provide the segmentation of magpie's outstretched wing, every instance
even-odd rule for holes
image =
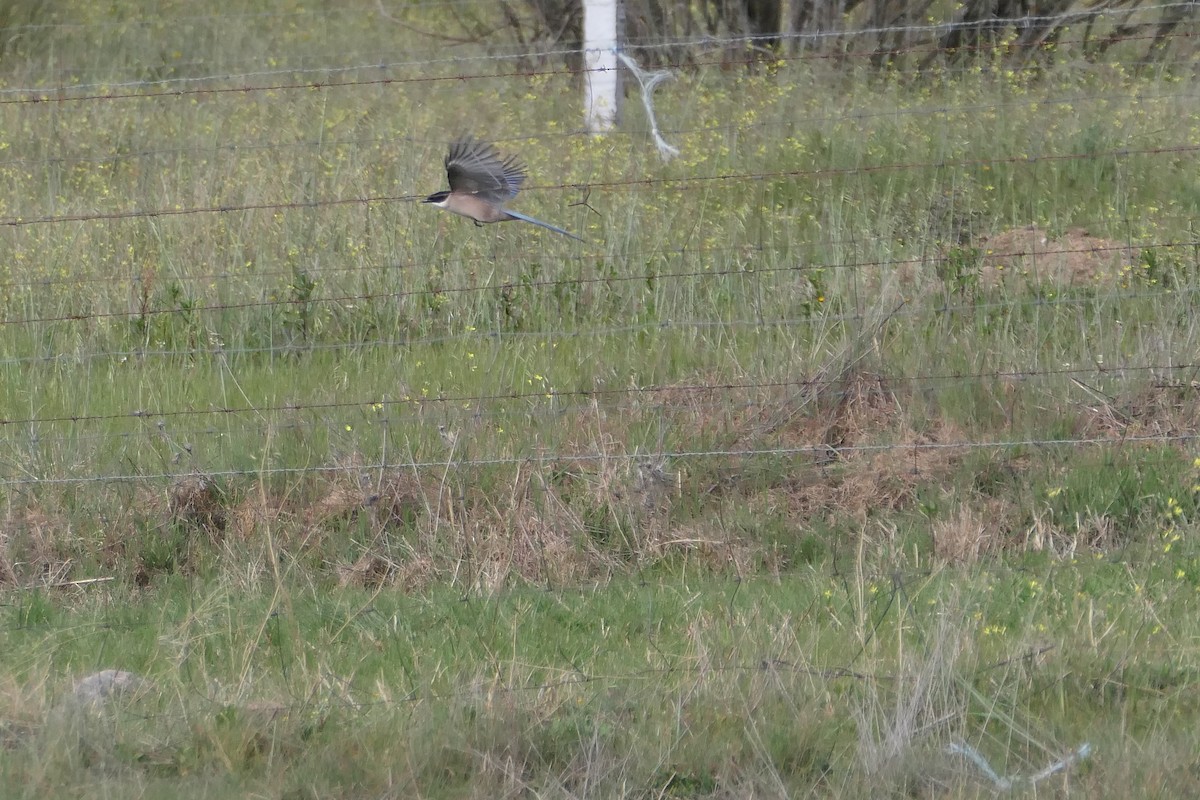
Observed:
[[[516,196],[526,177],[526,170],[515,155],[504,160],[492,144],[477,141],[468,135],[460,138],[451,144],[444,163],[451,192],[467,192],[494,203],[503,204]]]

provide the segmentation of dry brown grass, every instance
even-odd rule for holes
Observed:
[[[352,452],[295,484],[224,485],[199,472],[160,489],[134,489],[124,515],[109,519],[99,561],[104,569],[115,568],[172,528],[186,535],[174,558],[191,559],[194,544],[214,544],[235,556],[268,541],[274,549],[326,563],[342,584],[369,587],[396,586],[412,591],[446,579],[485,593],[511,583],[563,585],[601,578],[616,571],[678,557],[709,570],[744,572],[771,563],[777,535],[745,535],[756,518],[803,531],[815,523],[865,531],[885,530],[888,513],[911,510],[927,487],[952,483],[969,449],[931,446],[970,438],[945,416],[917,416],[912,409],[928,407],[907,385],[853,364],[832,378],[732,391],[718,403],[709,389],[661,389],[648,398],[646,415],[626,408],[616,417],[597,405],[577,413],[556,452],[578,456],[483,468],[457,464],[451,451],[444,466],[371,471],[364,456]],[[965,498],[948,498],[948,513],[930,522],[935,555],[946,562],[968,563],[1011,547],[1067,552],[1099,545],[1112,537],[1107,521],[1061,531],[1001,498],[969,489]],[[1080,437],[1182,434],[1200,428],[1200,391],[1190,383],[1151,386],[1127,397],[1110,397],[1085,386],[1073,394]],[[69,576],[73,554],[69,528],[50,495],[43,497],[52,505],[12,507],[0,528],[0,582],[15,586]],[[712,447],[793,448],[802,451],[764,464],[762,459],[680,460],[641,456],[648,417],[702,432]],[[1019,484],[1031,464],[1008,458],[985,484]],[[1016,381],[996,389],[1012,407],[1031,395],[1033,386]]]
[[[781,487],[789,514],[802,518],[847,516],[864,524],[869,513],[885,510],[897,510],[910,506],[918,485],[946,476],[961,462],[963,450],[930,448],[923,445],[961,440],[955,425],[946,419],[929,421],[924,431],[915,430],[904,409],[904,404],[885,378],[871,373],[854,373],[846,378],[837,392],[818,400],[812,413],[797,417],[779,432],[786,447],[814,449],[813,467],[788,477]],[[887,445],[873,450],[875,444]]]
[[[167,511],[172,521],[202,530],[212,535],[219,534],[225,530],[228,516],[226,499],[213,480],[208,476],[198,473],[177,479],[169,487],[167,493]]]
[[[323,529],[339,527],[366,514],[373,528],[379,530],[401,526],[412,526],[421,518],[453,520],[456,510],[454,487],[447,480],[447,472],[398,468],[381,475],[373,474],[363,469],[364,458],[357,452],[340,460],[335,469],[321,473],[319,478],[304,492],[299,493],[288,505],[308,537]]]
[[[349,530],[358,527],[366,536],[360,553],[353,561],[336,563],[335,569],[341,584],[374,588],[385,585],[396,585],[412,591],[423,588],[439,576],[435,556],[439,550],[434,541],[440,531],[458,526],[467,506],[457,489],[446,481],[447,473],[436,474],[431,470],[396,469],[375,477],[362,470],[363,457],[356,453],[342,460],[334,471],[323,473],[321,480],[301,499],[291,502],[290,514],[297,521],[290,533],[299,548],[323,549],[330,537],[344,537]]]
[[[267,493],[264,487],[259,485],[228,511],[230,533],[240,541],[247,541],[261,531],[290,522],[289,516],[285,511],[285,505],[283,501]]]
[[[931,529],[934,553],[937,558],[950,563],[967,564],[975,563],[981,556],[999,551],[1011,540],[1011,533],[1006,524],[1010,511],[1008,502],[994,498],[980,498],[976,497],[956,503],[952,511],[946,516],[933,521]]]
[[[0,585],[19,586],[54,583],[63,579],[70,572],[71,558],[69,550],[70,524],[67,518],[49,512],[37,505],[31,504],[12,508],[0,524]]]
[[[578,512],[569,505],[558,488],[548,483],[540,473],[524,470],[512,482],[511,492],[502,503],[490,503],[487,512],[471,517],[464,532],[471,549],[477,588],[491,592],[514,579],[554,586],[577,582],[587,577],[605,560],[593,549],[584,533],[585,525]]]
[[[1037,514],[1026,532],[1022,545],[1027,550],[1048,552],[1061,559],[1069,559],[1082,552],[1105,552],[1117,546],[1121,538],[1121,532],[1116,522],[1106,514],[1093,512],[1076,518],[1070,526],[1057,525],[1043,514]]]
[[[1109,396],[1077,382],[1085,397],[1075,430],[1080,437],[1121,439],[1128,437],[1164,436],[1168,437],[1191,435],[1200,430],[1200,382],[1184,382],[1160,383],[1140,389],[1124,397]]]

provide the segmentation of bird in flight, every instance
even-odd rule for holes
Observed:
[[[504,204],[516,197],[526,177],[525,167],[514,155],[503,159],[493,145],[475,140],[467,134],[451,144],[444,163],[450,188],[430,195],[422,201],[472,219],[476,225],[514,220],[525,221],[582,242],[587,241],[549,223],[505,208]]]

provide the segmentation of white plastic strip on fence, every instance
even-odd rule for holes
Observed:
[[[653,91],[659,83],[673,76],[670,72],[663,70],[652,73],[647,73],[640,69],[636,63],[623,52],[618,52],[617,56],[635,77],[640,86],[642,99],[650,127],[650,131],[660,155],[665,162],[680,154],[679,150],[665,141],[660,132],[652,100]]]
[[[1006,792],[1018,785],[1026,784],[1032,786],[1052,775],[1065,770],[1090,756],[1092,751],[1090,743],[1084,743],[1065,757],[1054,762],[1042,770],[1028,777],[1018,776],[1001,777],[978,751],[966,743],[951,743],[945,750],[952,755],[962,755],[974,764],[979,770],[994,786],[997,791]]]

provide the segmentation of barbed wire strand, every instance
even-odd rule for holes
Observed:
[[[742,245],[689,247],[659,247],[621,253],[622,260],[675,257],[681,258],[737,253],[747,260],[737,268],[647,272],[585,277],[510,280],[499,283],[387,291],[361,295],[335,297],[332,301],[364,300],[446,295],[636,282],[718,278],[738,275],[747,277],[825,271],[849,271],[910,266],[932,266],[962,259],[961,247],[914,256],[853,261],[813,262],[776,267],[754,265],[753,258],[774,250],[748,242]],[[1136,241],[1118,244],[1109,239],[1078,247],[1023,248],[1008,251],[987,249],[985,236],[965,252],[993,264],[1000,260],[1029,258],[1033,261],[1080,254],[1126,256],[1179,248],[1196,248],[1200,240]],[[293,278],[301,271],[309,277],[348,274],[383,274],[426,266],[424,260],[329,267],[319,265],[297,269],[233,271],[168,276],[172,282],[206,282],[234,278]],[[0,282],[0,289],[70,287],[101,283],[113,286],[143,286],[159,277],[133,274],[124,276],[59,277]],[[847,249],[887,243],[888,237],[813,240],[787,246],[796,249]],[[119,312],[95,312],[102,316],[145,316],[238,308],[244,305],[212,305]],[[74,313],[44,318],[0,319],[0,326],[96,318],[88,314]],[[252,307],[329,302],[316,296],[304,300],[288,299],[252,301]],[[612,258],[607,254],[578,254],[567,257],[570,261],[604,263]],[[478,255],[461,259],[464,264],[490,263],[492,256]],[[1171,219],[1187,222],[1200,220],[1196,215],[1157,217],[1158,223]],[[1116,220],[1101,222],[1076,221],[1073,229],[1112,224]],[[541,249],[513,253],[514,258],[532,258],[545,254]],[[1113,259],[1113,265],[1132,266],[1132,259]]]
[[[353,79],[298,79],[261,85],[214,86],[168,89],[160,91],[135,91],[131,89],[157,85],[213,83],[217,77],[166,79],[161,82],[147,81],[69,86],[0,89],[0,105],[53,105],[83,102],[186,98],[202,95],[250,95],[264,92],[321,91],[364,87],[562,76],[573,77],[594,70],[586,67],[558,66],[547,68],[529,68],[483,73],[377,77]],[[407,68],[428,69],[437,65],[451,66],[474,60],[527,60],[530,56],[489,55],[485,56],[437,59],[420,62],[405,62],[325,68],[319,74],[330,76],[365,70],[384,72]],[[761,63],[759,56],[733,60],[724,55],[716,59],[693,59],[660,65],[662,69],[689,70],[705,67],[753,66]],[[861,52],[809,53],[771,56],[775,64],[815,61],[843,61],[850,58],[878,57],[879,53],[874,50]],[[889,55],[965,52],[973,47],[990,50],[997,46],[972,46],[888,48]],[[1122,41],[1159,41],[1191,38],[1194,34],[1178,31],[1121,37]],[[239,78],[297,76],[297,70],[277,69],[232,76]],[[1005,69],[1014,74],[1043,72],[1045,66],[1038,64],[1022,64]],[[579,49],[561,49],[537,53],[540,58],[581,54]],[[974,67],[940,67],[937,74],[944,75],[974,73]],[[651,49],[678,45],[640,45],[635,49]],[[1070,45],[1071,41],[1059,41],[1056,46]],[[1013,43],[1013,47],[1041,45]],[[317,71],[308,68],[302,74]],[[86,89],[84,94],[71,94]]]
[[[382,396],[348,401],[296,402],[257,406],[195,408],[151,411],[143,409],[105,414],[74,414],[61,416],[0,419],[0,430],[13,426],[86,423],[136,419],[162,419],[201,416],[235,416],[241,414],[276,414],[318,410],[379,409],[410,404],[473,407],[504,402],[527,402],[531,400],[559,402],[566,398],[597,400],[604,398],[772,390],[803,388],[818,390],[843,385],[844,379],[801,378],[783,381],[741,381],[701,384],[675,384],[594,389],[564,390],[542,387],[530,390],[488,394],[436,395],[425,396],[415,391],[390,397]],[[1099,364],[1036,370],[1032,369],[967,373],[940,373],[912,376],[878,376],[880,380],[893,384],[906,383],[930,385],[952,381],[1009,380],[1022,381],[1035,377],[1072,377],[1098,375],[1117,375],[1130,372],[1161,373],[1199,371],[1200,363],[1107,366]]]
[[[581,338],[597,338],[653,331],[661,333],[702,330],[803,328],[850,322],[877,322],[880,315],[871,313],[837,314],[830,313],[791,318],[766,318],[719,320],[705,319],[634,323],[587,329],[559,329],[524,331],[477,331],[400,339],[383,339],[360,342],[335,342],[238,348],[219,347],[171,351],[135,350],[131,351],[19,357],[0,363],[5,364],[43,363],[57,365],[105,360],[134,363],[145,358],[195,358],[202,356],[225,358],[242,355],[298,356],[307,353],[357,351],[385,348],[410,350],[425,346],[462,342],[503,342],[525,340],[567,340]],[[1052,309],[1097,303],[1095,298],[1068,297],[979,304],[942,305],[925,309],[901,309],[888,314],[889,319],[914,319],[983,311],[1012,310],[1023,307]],[[1172,292],[1175,297],[1200,295],[1200,288]],[[1138,294],[1141,298],[1162,297],[1163,292]]]
[[[38,429],[42,423],[64,423],[67,419],[0,420],[0,438],[11,446],[41,448],[58,444],[161,439],[171,441],[178,456],[196,460],[199,450],[193,446],[198,438],[241,436],[267,433],[310,432],[318,426],[312,422],[284,421],[272,415],[335,412],[339,416],[326,416],[317,421],[334,434],[345,434],[348,419],[364,419],[369,426],[382,428],[430,424],[435,421],[461,427],[517,421],[548,421],[592,413],[616,413],[663,418],[715,410],[728,414],[779,409],[778,392],[808,389],[807,401],[825,404],[855,397],[891,397],[897,385],[909,384],[915,392],[931,386],[992,382],[1026,382],[1051,379],[1101,379],[1104,392],[1113,392],[1112,379],[1133,380],[1129,373],[1150,373],[1163,376],[1181,372],[1196,376],[1200,371],[1200,364],[1098,366],[1016,371],[996,370],[971,373],[918,376],[871,375],[867,387],[836,388],[847,381],[840,379],[747,382],[730,384],[684,384],[586,392],[523,393],[483,396],[460,402],[440,395],[364,399],[317,404],[297,403],[287,408],[209,409],[207,413],[233,420],[244,413],[260,417],[259,422],[188,428],[166,427],[166,419],[179,416],[171,412],[112,415],[97,420],[71,419],[72,424],[85,425],[90,422],[138,421],[137,429],[91,433],[43,434]],[[1193,389],[1191,379],[1177,378],[1155,382],[1156,386]],[[1112,395],[1107,403],[1120,410],[1122,399]],[[735,399],[751,394],[768,395],[760,400]],[[412,413],[395,414],[397,408],[414,408]],[[532,399],[541,401],[538,406],[527,405]],[[662,396],[675,399],[655,401]],[[576,402],[563,402],[575,396]]]
[[[51,316],[0,319],[0,327],[113,319],[146,319],[150,317],[215,313],[237,310],[307,307],[331,304],[342,305],[375,301],[450,295],[520,291],[590,285],[739,277],[747,280],[781,274],[816,274],[826,271],[932,265],[960,259],[961,255],[948,253],[902,258],[830,263],[807,263],[775,267],[746,265],[724,270],[704,270],[513,281],[475,286],[445,287],[397,290],[331,296],[285,297],[239,302],[116,311],[72,312]],[[1092,254],[1127,255],[1162,249],[1193,248],[1200,244],[1199,240],[1131,245],[1109,244],[1072,248],[1017,250],[1004,252],[980,251],[976,258],[992,261],[1029,258],[1032,264],[1025,272],[1037,278],[1037,262],[1063,255]],[[1129,292],[1118,285],[1111,294],[1087,298],[1093,301],[1112,299],[1128,300],[1174,292],[1194,292],[1194,287],[1164,288],[1152,293]],[[1073,300],[1037,297],[1000,301],[1003,306],[1021,303],[1052,305]],[[1139,282],[1133,265],[1122,259],[1113,263],[1114,271],[1119,275],[1118,263],[1128,268],[1129,284]],[[505,336],[509,331],[478,332],[479,338]],[[995,306],[987,303],[976,303],[969,307],[984,309]],[[831,321],[834,317],[822,314],[819,319]],[[671,321],[664,321],[657,324],[669,327]],[[222,350],[227,354],[239,352],[233,349]],[[412,345],[421,340],[407,340]],[[860,314],[847,319],[860,319]]]
[[[114,28],[151,28],[166,25],[230,22],[242,25],[248,20],[274,20],[300,17],[317,18],[336,16],[381,16],[377,11],[333,6],[282,11],[236,12],[212,14],[170,16],[141,16],[127,19],[60,22],[32,22],[6,25],[5,30],[12,32],[59,30],[84,30]],[[1194,2],[1169,2],[1136,6],[1131,8],[1093,7],[1063,14],[989,18],[984,22],[1006,25],[1026,25],[1068,18],[1124,17],[1180,8],[1194,8]],[[919,26],[888,26],[855,30],[874,34],[913,30],[935,29],[941,26],[956,26],[960,28],[978,28],[982,23],[963,21]],[[448,6],[481,6],[480,0],[403,0],[404,8],[442,8]],[[834,36],[837,32],[829,31],[822,35]]]
[[[1104,7],[1077,10],[1068,14],[998,18],[981,21],[950,21],[945,23],[856,28],[841,30],[784,32],[727,36],[702,35],[693,37],[644,40],[628,37],[621,45],[630,50],[655,50],[785,42],[852,41],[857,38],[918,34],[943,35],[959,31],[977,31],[986,24],[989,29],[1018,28],[1070,19],[1075,23],[1106,16],[1123,16],[1195,7],[1191,1],[1125,9],[1119,15]],[[474,62],[497,62],[541,59],[582,54],[581,48],[552,47],[504,53],[460,54],[456,56],[304,69],[275,68],[264,70],[119,82],[80,84],[59,89],[115,89],[235,80],[315,73],[328,75],[367,70],[423,69]],[[828,53],[772,54],[773,59],[783,62],[879,56],[879,48],[869,50]],[[987,51],[995,50],[999,45],[989,44],[965,44],[954,47],[928,46],[888,47],[887,54]],[[1105,42],[1146,40],[1157,41],[1192,38],[1188,31],[1156,31],[1151,34],[1122,34],[1106,36]],[[48,91],[47,87],[0,88],[0,97],[6,94],[39,94]],[[1006,49],[1041,48],[1045,43],[1016,41],[1003,44]],[[1055,48],[1087,43],[1084,39],[1055,41]],[[691,60],[673,67],[694,67],[698,62]],[[728,66],[732,60],[724,58],[711,64]],[[465,80],[496,76],[468,75]],[[536,74],[558,74],[558,70]]]
[[[1007,450],[1023,448],[1082,447],[1112,446],[1125,447],[1136,444],[1174,444],[1197,441],[1199,433],[1181,433],[1106,437],[1097,437],[962,441],[946,442],[915,442],[833,446],[825,444],[795,447],[623,452],[568,453],[563,452],[482,458],[458,458],[451,456],[441,460],[380,462],[355,465],[354,470],[362,472],[384,472],[415,469],[448,469],[456,471],[470,468],[493,467],[533,464],[581,464],[612,461],[624,462],[645,461],[668,463],[693,459],[815,456],[825,458],[832,452],[842,455],[867,454],[902,451],[911,453],[951,450]],[[103,483],[129,483],[173,481],[197,475],[195,469],[177,472],[49,477],[0,478],[0,486],[8,488]],[[311,465],[292,467],[268,467],[210,470],[203,473],[207,478],[269,477],[324,473],[343,473],[347,467],[334,465]]]
[[[673,136],[779,128],[789,129],[802,125],[842,121],[859,121],[880,118],[938,116],[953,114],[976,114],[988,111],[1002,111],[1030,106],[1051,107],[1132,100],[1141,103],[1168,100],[1200,100],[1200,91],[1148,93],[1133,91],[1125,93],[1082,94],[1056,97],[1029,97],[1001,102],[891,109],[879,111],[853,110],[822,116],[805,115],[778,121],[758,121],[747,124],[737,123],[683,127],[663,126],[662,132]],[[348,139],[328,138],[305,141],[253,141],[218,144],[210,143],[132,151],[113,152],[101,155],[63,154],[38,158],[23,157],[0,161],[0,168],[60,166],[64,165],[113,163],[127,160],[195,156],[210,156],[215,153],[242,154],[299,150],[331,150],[348,147],[365,148],[406,144],[439,147],[446,145],[444,138],[424,138],[407,135]],[[543,131],[531,134],[492,137],[488,140],[497,144],[591,138],[592,134],[582,129],[576,130]],[[615,142],[625,140],[623,145],[633,151],[643,147],[644,130],[623,129],[606,132],[606,141]]]
[[[808,169],[639,178],[603,181],[532,185],[522,191],[566,191],[658,187],[684,192],[695,185],[734,181],[758,181],[770,179],[806,177],[813,178],[848,176],[930,169],[945,169],[1002,165],[1029,165],[1109,158],[1125,158],[1141,156],[1176,155],[1200,152],[1200,144],[1182,144],[1173,146],[1137,148],[1122,147],[1099,152],[1063,153],[1046,153],[920,162],[901,162],[850,167],[821,167]],[[205,206],[53,215],[29,218],[12,217],[0,219],[0,227],[22,227],[34,225],[183,216],[199,214],[226,213],[267,210],[295,210],[348,205],[365,205],[393,202],[414,202],[424,198],[425,194],[409,194],[254,203],[234,203]]]

